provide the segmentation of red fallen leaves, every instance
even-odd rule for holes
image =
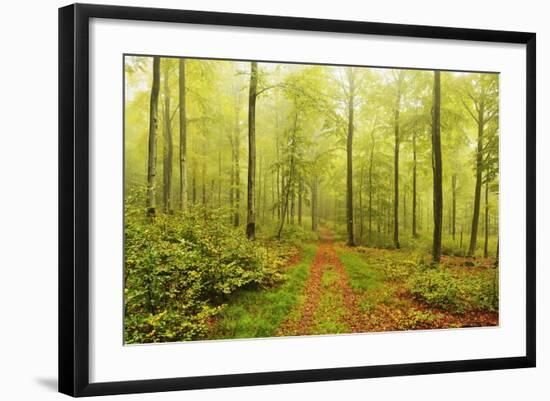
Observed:
[[[453,314],[446,311],[431,307],[413,299],[405,290],[398,285],[384,288],[393,293],[393,297],[400,300],[400,305],[387,305],[382,302],[367,311],[362,311],[359,305],[360,299],[370,294],[356,293],[351,288],[347,274],[335,251],[330,231],[322,229],[319,249],[311,265],[309,276],[304,289],[304,301],[298,305],[290,316],[281,326],[276,335],[281,336],[320,334],[316,332],[315,315],[324,292],[323,276],[330,266],[339,277],[330,287],[331,291],[337,290],[343,296],[334,301],[343,304],[344,314],[339,318],[345,325],[348,333],[376,332],[421,329],[436,329],[495,326],[499,324],[498,312],[471,311],[461,314]],[[443,256],[442,263],[452,268],[458,274],[470,274],[493,267],[494,258],[478,259]],[[364,253],[366,257],[383,257],[391,253],[391,250],[371,248],[350,248],[344,245],[338,245],[343,251]],[[473,262],[474,267],[465,267],[466,261]],[[335,311],[338,305],[334,305]]]
[[[300,310],[299,317],[294,319],[292,314],[282,325],[277,334],[282,336],[311,334],[310,331],[313,321],[314,313],[318,304],[322,292],[322,288],[321,284],[324,271],[323,267],[324,265],[325,255],[327,251],[327,247],[326,243],[321,243],[310,268],[309,278],[306,282],[304,292],[305,300]]]
[[[301,335],[316,334],[312,332],[315,314],[323,291],[322,284],[322,278],[327,266],[333,266],[338,276],[337,281],[332,285],[343,294],[343,299],[345,312],[342,318],[348,328],[348,332],[360,332],[363,325],[362,320],[363,316],[360,312],[357,301],[357,296],[353,291],[349,283],[349,280],[342,264],[338,258],[333,246],[331,233],[326,229],[321,231],[321,239],[319,248],[310,268],[310,274],[305,286],[305,300],[298,311],[283,323],[277,334],[282,336],[289,335]]]

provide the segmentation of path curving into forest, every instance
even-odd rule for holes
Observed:
[[[362,332],[365,326],[363,317],[359,309],[357,296],[351,288],[349,278],[335,250],[332,233],[323,227],[320,231],[320,238],[318,251],[310,267],[309,275],[304,287],[301,301],[294,308],[278,330],[277,335],[282,336],[291,336],[321,334],[353,333]]]

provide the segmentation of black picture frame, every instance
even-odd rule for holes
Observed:
[[[536,363],[536,325],[535,304],[536,256],[535,252],[536,234],[536,166],[536,37],[535,33],[454,28],[257,15],[98,5],[74,4],[59,9],[59,309],[59,391],[72,396],[86,396],[289,383],[472,371],[534,367]],[[89,23],[91,18],[149,21],[295,30],[476,41],[524,44],[526,48],[526,205],[526,335],[526,352],[525,356],[500,358],[336,368],[188,377],[93,383],[89,382],[89,193],[89,100]]]

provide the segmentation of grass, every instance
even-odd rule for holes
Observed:
[[[353,253],[348,251],[338,251],[338,257],[344,266],[345,270],[349,277],[351,286],[354,291],[362,292],[363,291],[371,291],[377,289],[383,285],[384,275],[382,271],[374,265],[367,262],[363,256],[357,253]]]
[[[325,268],[321,283],[323,291],[317,308],[314,317],[314,327],[312,331],[316,334],[331,334],[344,333],[348,331],[348,327],[343,321],[345,313],[343,294],[339,291],[338,284],[339,277],[333,265],[325,265]]]
[[[460,265],[449,267],[430,268],[422,262],[423,258],[419,253],[406,250],[390,251],[358,247],[353,250],[349,248],[340,248],[338,254],[350,279],[350,284],[359,297],[359,306],[362,312],[367,314],[372,331],[405,330],[422,328],[475,326],[486,324],[475,317],[476,312],[498,312],[498,269],[482,267],[471,268]],[[487,321],[486,325],[494,325],[493,321]],[[456,262],[462,263],[460,257]],[[456,259],[445,259],[451,262]]]
[[[305,244],[303,248],[301,262],[285,271],[286,279],[284,283],[276,287],[260,291],[256,290],[243,290],[236,293],[217,317],[208,338],[213,339],[240,338],[267,337],[274,336],[278,328],[289,315],[294,305],[301,301],[304,285],[308,275],[309,268],[317,251],[317,244]]]

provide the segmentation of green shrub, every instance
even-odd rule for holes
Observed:
[[[410,276],[407,282],[407,288],[415,298],[426,303],[430,306],[457,313],[461,313],[475,310],[490,311],[498,311],[498,270],[489,269],[471,274],[452,274],[451,269],[441,268],[425,268]]]
[[[229,223],[229,216],[222,210],[195,209],[183,214],[164,215],[160,214],[153,218],[146,218],[143,210],[127,206],[125,218],[125,342],[133,343],[190,340],[203,337],[208,329],[208,321],[221,310],[223,302],[227,296],[242,287],[266,287],[280,281],[282,277],[278,270],[281,263],[277,255],[257,243],[248,240],[241,229],[234,229]]]

